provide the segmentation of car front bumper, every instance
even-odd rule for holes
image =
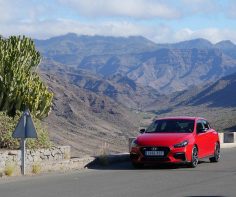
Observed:
[[[133,163],[151,164],[154,163],[182,163],[189,162],[191,159],[191,154],[188,147],[177,148],[171,147],[150,147],[147,146],[143,147],[135,147],[131,148],[130,154],[130,158]],[[152,149],[154,148],[158,150],[164,151],[164,155],[160,156],[147,156],[145,153],[146,150]]]

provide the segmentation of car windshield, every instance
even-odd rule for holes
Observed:
[[[146,133],[189,133],[193,132],[194,128],[194,120],[186,119],[163,119],[161,120],[157,120],[155,121],[147,128]]]

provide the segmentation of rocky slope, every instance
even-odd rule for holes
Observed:
[[[179,115],[181,116],[185,115],[190,116],[198,116],[207,118],[218,131],[236,131],[236,89],[235,91],[236,83],[236,72],[234,74],[224,77],[208,86],[197,87],[181,92],[175,93],[166,97],[160,101],[156,101],[150,104],[146,109],[152,111],[158,115],[156,116],[175,116]]]
[[[44,120],[44,124],[47,126],[53,141],[58,144],[71,145],[74,156],[89,155],[96,155],[101,154],[106,143],[108,151],[117,152],[127,151],[127,141],[129,136],[133,136],[138,128],[140,119],[137,114],[119,104],[109,97],[104,95],[102,92],[94,92],[85,88],[72,83],[69,79],[71,79],[71,73],[65,73],[61,75],[56,72],[52,72],[44,70],[40,71],[43,80],[47,83],[54,95],[52,112],[50,113],[49,117]]]

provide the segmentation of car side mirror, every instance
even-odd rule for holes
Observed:
[[[145,132],[147,130],[145,129],[140,129],[140,131],[139,131],[141,134]]]
[[[204,128],[199,128],[198,130],[197,128],[197,133],[202,133],[206,132],[206,129]]]

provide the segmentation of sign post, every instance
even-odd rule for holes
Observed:
[[[25,175],[26,169],[25,171],[26,165],[25,166],[26,160],[26,139],[29,138],[37,138],[37,133],[31,116],[29,110],[25,110],[22,115],[12,135],[13,138],[20,138],[21,140],[20,147],[21,145],[21,171],[22,175]]]
[[[26,143],[26,139],[25,138],[21,138],[21,144],[20,142],[21,146],[21,172],[24,176],[25,174],[25,160],[26,146],[25,147]]]

